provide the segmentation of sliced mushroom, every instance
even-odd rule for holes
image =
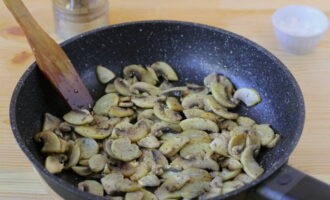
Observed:
[[[185,199],[193,199],[204,193],[208,190],[209,186],[209,182],[205,181],[200,181],[202,182],[192,182],[184,185],[183,188],[179,189],[181,190],[177,192],[181,194],[179,195]]]
[[[237,113],[228,112],[226,108],[222,107],[212,96],[209,95],[204,98],[204,102],[205,106],[209,108],[211,110],[216,114],[226,119],[235,119],[239,116],[238,115]]]
[[[97,173],[103,170],[105,166],[106,162],[106,158],[103,155],[99,154],[95,154],[97,155],[93,155],[88,161],[89,167],[93,172]]]
[[[107,199],[116,200],[123,200],[125,199],[121,196],[105,196],[109,198]]]
[[[210,88],[213,96],[220,105],[227,108],[234,108],[238,105],[237,104],[231,101],[228,96],[225,89],[225,86],[219,83],[211,83],[211,87]]]
[[[138,184],[129,180],[130,179],[124,179],[120,181],[115,183],[115,185],[118,190],[118,191],[123,192],[133,192],[137,191],[141,189],[141,186]]]
[[[108,137],[111,133],[112,129],[110,127],[107,129],[102,129],[98,128],[95,126],[76,126],[74,129],[75,132],[85,137],[96,139],[103,139]]]
[[[149,130],[148,125],[144,120],[140,120],[135,124],[134,125],[126,121],[121,122],[116,125],[113,130],[111,138],[123,137],[128,137],[132,142],[136,142],[143,138],[148,134]]]
[[[60,126],[58,127],[61,132],[65,132],[66,133],[72,131],[73,127],[73,126],[66,122],[62,122],[58,125]]]
[[[59,155],[51,155],[47,156],[47,157],[45,161],[45,167],[50,173],[55,174],[60,173],[64,168],[64,163],[67,158],[66,156],[62,154],[57,154]]]
[[[152,121],[154,122],[158,121],[158,119],[154,114],[153,109],[146,109],[141,112],[138,111],[138,113],[137,120],[139,121],[143,119],[147,119]]]
[[[196,93],[205,94],[205,95],[209,93],[209,89],[206,87],[199,85],[191,83],[189,85],[189,83],[187,84],[186,85],[188,89],[189,93]]]
[[[100,82],[104,84],[110,81],[115,78],[115,74],[109,69],[103,66],[99,65],[96,68],[96,73],[98,78]]]
[[[235,180],[243,182],[244,184],[248,184],[254,180],[253,178],[244,173],[241,173],[237,175],[234,179]]]
[[[258,136],[255,132],[250,132],[252,133],[248,133],[246,140],[246,145],[249,145],[254,147],[254,155],[257,156],[259,154],[261,146],[260,138]]]
[[[182,130],[180,126],[178,124],[168,123],[164,121],[162,121],[154,124],[151,128],[151,129],[150,133],[158,137],[163,135],[163,134],[167,132],[176,133],[180,132]]]
[[[207,112],[201,109],[193,108],[191,109],[187,109],[183,110],[183,112],[186,118],[202,118],[211,120],[215,122],[220,118],[220,117],[210,112]]]
[[[153,108],[155,103],[157,100],[158,99],[154,96],[147,95],[149,96],[133,96],[131,100],[135,105],[141,108]]]
[[[194,129],[189,129],[184,131],[179,135],[186,136],[189,138],[189,142],[190,144],[195,143],[207,143],[211,142],[211,138],[209,136],[205,131],[202,131]]]
[[[246,104],[249,107],[253,106],[261,102],[261,98],[260,95],[255,89],[251,88],[240,88],[234,93],[234,97],[236,100],[240,100]]]
[[[189,142],[189,138],[185,136],[176,136],[166,141],[161,145],[159,149],[161,153],[165,154],[164,155],[169,157],[174,155],[182,149],[184,145],[188,143]]]
[[[98,144],[94,139],[88,138],[79,138],[76,140],[76,144],[79,146],[80,150],[80,158],[83,159],[88,159],[94,155],[98,153],[99,149],[99,145]]]
[[[60,120],[59,118],[55,116],[50,114],[51,113],[45,113],[43,125],[42,131],[45,131],[50,130],[48,131],[53,131],[58,128],[61,122],[61,118]]]
[[[216,123],[210,120],[201,118],[191,118],[189,119],[181,120],[180,125],[183,130],[187,130],[192,129],[201,130],[213,133],[219,131],[219,129]]]
[[[158,177],[152,172],[149,173],[145,176],[139,179],[138,182],[142,187],[155,187],[160,185],[160,181]]]
[[[192,93],[183,98],[182,103],[182,105],[184,109],[199,108],[203,108],[204,106],[204,99],[206,96],[206,95],[198,93]]]
[[[151,149],[153,150],[147,150],[143,151],[142,162],[147,164],[152,170],[157,170],[158,167],[164,168],[168,166],[168,161],[164,155],[159,151],[155,149]]]
[[[181,120],[182,116],[177,112],[169,109],[165,107],[165,105],[161,103],[157,102],[156,102],[153,109],[155,115],[161,120],[171,123],[177,123]]]
[[[137,192],[132,192],[126,193],[125,198],[125,200],[143,200],[144,194],[142,191],[135,191]]]
[[[228,147],[228,153],[233,157],[236,159],[240,159],[240,156],[245,147],[247,134],[240,134],[235,136],[234,136],[229,140]]]
[[[116,78],[114,81],[114,86],[117,92],[118,92],[122,95],[126,96],[130,96],[131,94],[130,88],[130,84],[129,81],[126,80],[121,78]]]
[[[129,117],[134,115],[135,113],[133,109],[129,108],[124,108],[116,106],[113,106],[109,108],[108,113],[110,117],[118,117],[120,118],[125,117]]]
[[[159,80],[156,74],[156,73],[153,68],[149,67],[146,67],[147,71],[144,75],[143,73],[142,80],[142,81],[148,83],[152,85],[156,85],[157,84]]]
[[[141,156],[142,152],[140,151],[138,146],[136,144],[132,144],[129,138],[123,137],[124,138],[119,138],[114,140],[111,145],[111,150],[115,159],[121,160],[124,161],[130,161],[135,159]]]
[[[206,87],[210,87],[211,85],[211,83],[215,83],[220,82],[219,77],[219,75],[215,72],[214,72],[210,74],[204,78],[204,84]]]
[[[63,141],[64,142],[65,142],[64,140],[60,140],[56,134],[54,132],[50,131],[44,131],[40,132],[34,136],[34,140],[38,142],[43,142],[43,146],[41,150],[41,152],[46,153],[62,153],[67,149],[62,147],[64,147]]]
[[[183,108],[177,98],[173,97],[167,97],[166,102],[167,107],[172,110],[177,111],[182,111],[183,109]]]
[[[172,167],[179,170],[184,169],[192,168],[207,169],[215,171],[217,171],[219,170],[219,166],[217,162],[208,157],[204,158],[196,157],[189,159],[184,159],[180,157],[177,157],[176,159],[172,161],[171,166]]]
[[[75,173],[81,176],[87,176],[93,173],[92,172],[89,168],[90,167],[84,166],[73,166],[72,169]]]
[[[228,148],[229,138],[224,135],[225,134],[220,134],[219,137],[214,138],[212,142],[210,144],[210,148],[215,152],[219,154],[224,156],[228,156]]]
[[[63,116],[63,119],[67,122],[74,125],[83,125],[92,122],[94,118],[93,117],[88,110],[82,109],[84,110],[79,110],[71,111]]]
[[[85,191],[98,196],[103,196],[104,194],[103,186],[98,182],[94,180],[87,180],[80,182],[78,185],[78,189],[83,190],[81,191]]]
[[[241,160],[243,167],[244,171],[251,177],[254,178],[258,178],[264,171],[265,170],[261,167],[259,165],[255,160],[254,157],[254,150],[255,150],[253,146],[246,146],[244,150],[241,155]]]
[[[279,134],[275,134],[274,138],[265,146],[268,148],[272,148],[276,146],[279,141],[280,141],[281,137]]]
[[[133,175],[137,170],[137,168],[139,165],[139,163],[135,161],[131,161],[129,162],[125,162],[119,163],[119,165],[115,167],[113,166],[111,167],[113,168],[111,168],[113,172],[119,172],[125,177],[129,177]]]
[[[275,135],[273,130],[272,129],[268,124],[263,124],[259,125],[255,125],[254,127],[255,131],[260,139],[261,144],[262,146],[266,146],[274,137],[274,135]]]
[[[203,200],[215,197],[221,195],[222,191],[223,180],[222,180],[221,176],[217,176],[213,178],[213,179],[210,183],[210,188],[208,188],[207,192],[203,194],[203,195],[199,197],[199,200]]]
[[[245,185],[243,184],[245,183],[241,183],[243,182],[236,180],[232,180],[234,181],[228,181],[224,182],[222,189],[222,194],[225,194],[235,190]]]
[[[254,120],[248,117],[241,116],[236,119],[237,123],[241,126],[251,127],[255,125],[256,124]]]
[[[165,80],[159,85],[159,89],[163,91],[171,88],[174,87],[173,84],[166,80]]]
[[[209,144],[207,143],[191,143],[193,144],[188,144],[183,147],[180,151],[180,156],[185,159],[188,159],[196,157],[209,157],[211,156],[213,152],[211,149]]]
[[[74,166],[79,162],[80,156],[80,149],[78,144],[71,144],[69,148],[69,160],[65,165],[65,169],[68,169]]]
[[[103,96],[99,99],[96,102],[94,107],[93,108],[94,113],[98,115],[107,115],[109,111],[110,107],[115,106],[117,106],[119,101],[119,97],[118,94],[114,93],[110,93]]]
[[[220,129],[225,130],[231,131],[233,129],[238,126],[238,124],[232,120],[223,120],[225,121],[221,121],[219,125]]]
[[[117,92],[116,87],[115,89],[114,83],[108,83],[105,88],[105,92],[106,94],[113,93]]]
[[[178,81],[178,77],[174,70],[173,69],[169,64],[164,62],[159,61],[154,63],[151,66],[152,70],[153,68],[154,70],[158,76],[162,76],[165,80],[174,81]]]
[[[101,184],[102,182],[103,187],[107,194],[111,194],[119,190],[117,188],[116,186],[116,183],[120,182],[124,179],[123,175],[117,172],[114,172],[107,175],[101,179]]]
[[[232,84],[229,79],[224,76],[216,74],[218,73],[214,73],[216,72],[209,74],[208,76],[204,78],[204,84],[205,86],[210,88],[212,83],[221,83],[225,88],[226,92],[228,96],[228,97],[232,97],[234,90],[234,88]]]
[[[160,143],[156,137],[152,135],[148,135],[137,142],[138,145],[145,148],[151,148],[149,149],[158,148],[160,145]]]
[[[252,129],[250,127],[244,126],[238,126],[234,128],[229,132],[229,133],[231,137],[235,137],[235,136],[243,134],[247,134],[252,133]]]
[[[241,171],[241,169],[233,170],[229,170],[226,168],[222,168],[221,175],[221,176],[224,181],[229,180],[237,176]]]
[[[150,94],[148,95],[156,96],[160,93],[160,89],[157,87],[147,83],[143,82],[138,82],[134,83],[130,88],[130,92],[131,90],[132,92],[137,94],[141,93],[145,93],[143,92]]]
[[[142,200],[158,200],[158,199],[154,194],[147,190],[143,189],[140,191],[142,191],[144,195]]]
[[[89,165],[88,162],[90,160],[86,159],[81,159],[78,163],[80,164],[78,165],[84,166],[88,166]]]
[[[221,161],[221,163],[220,163],[222,168],[226,168],[224,167],[228,168],[228,169],[233,171],[234,170],[238,170],[242,168],[242,165],[239,160],[229,157],[230,158],[227,158]]]
[[[142,65],[138,65],[132,64],[134,65],[129,65],[125,67],[124,66],[123,72],[125,80],[126,79],[128,79],[132,77],[136,77],[138,81],[141,81],[144,74],[148,72],[146,70]]]
[[[150,167],[145,163],[140,163],[140,165],[136,168],[136,172],[129,178],[133,181],[136,181],[140,179],[148,174],[150,170]]]
[[[160,94],[162,95],[169,96],[173,96],[177,97],[186,96],[188,93],[188,88],[184,86],[180,86],[182,87],[174,87],[167,89],[163,90]]]

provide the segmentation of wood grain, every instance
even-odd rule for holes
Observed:
[[[277,8],[290,4],[305,4],[322,9],[329,17],[330,13],[330,2],[326,0],[293,0],[287,1],[281,0],[275,1],[253,0],[206,0],[138,0],[110,0],[110,20],[111,24],[130,21],[154,19],[171,19],[197,22],[219,27],[229,30],[244,36],[260,44],[270,51],[286,64],[301,86],[306,101],[306,121],[303,135],[296,149],[290,158],[289,164],[307,173],[330,184],[330,131],[330,63],[330,35],[328,31],[321,43],[313,53],[301,56],[285,53],[280,49],[274,36],[270,19],[272,14]],[[13,89],[22,74],[34,59],[27,43],[14,20],[1,2],[0,5],[0,131],[0,200],[29,199],[45,200],[54,199],[44,183],[42,183],[17,145],[11,131],[9,123],[8,108]],[[24,0],[27,6],[40,24],[56,41],[62,41],[54,33],[53,21],[51,7],[51,1],[39,0]]]

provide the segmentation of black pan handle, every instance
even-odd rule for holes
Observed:
[[[268,200],[330,200],[330,185],[320,181],[288,165],[283,165],[277,172],[264,182],[260,185],[256,187],[254,191],[249,195],[249,199]]]

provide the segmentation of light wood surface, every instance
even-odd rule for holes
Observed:
[[[278,8],[290,4],[304,4],[316,7],[324,11],[330,17],[330,2],[326,0],[292,0],[288,1],[282,0],[273,1],[257,0],[131,0],[110,0],[110,24],[132,21],[154,19],[171,19],[198,22],[223,28],[244,36],[260,44],[270,51],[286,64],[301,86],[306,101],[306,121],[303,135],[296,149],[290,158],[289,164],[309,174],[330,184],[330,56],[330,35],[328,31],[321,43],[313,53],[301,56],[285,53],[280,49],[274,36],[271,21],[271,14]],[[34,59],[27,43],[16,23],[1,1],[0,4],[0,200],[22,199],[45,200],[54,199],[45,184],[41,182],[38,176],[15,142],[10,126],[8,113],[11,94],[19,78]],[[40,24],[44,27],[46,31],[58,41],[62,41],[54,33],[53,20],[50,0],[24,0],[27,6]]]

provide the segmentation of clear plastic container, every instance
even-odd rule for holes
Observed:
[[[286,51],[292,53],[299,54],[303,54],[311,52],[318,44],[327,30],[329,26],[329,22],[327,16],[321,11],[317,9],[308,6],[296,5],[293,5],[278,9],[272,16],[272,21],[276,36],[282,48]]]
[[[55,29],[57,34],[64,39],[67,39],[81,33],[104,26],[108,25],[109,21],[109,5],[108,0],[53,0],[53,9],[55,21]]]

